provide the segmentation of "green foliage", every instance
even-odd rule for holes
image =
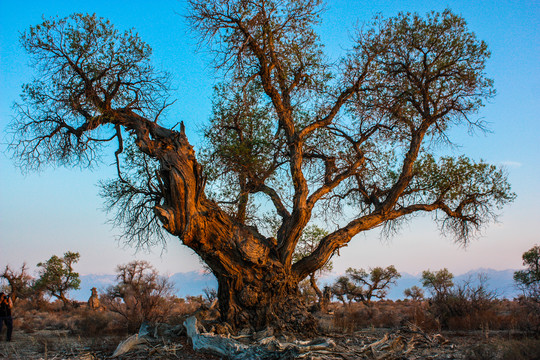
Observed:
[[[419,127],[421,119],[427,115],[437,117],[437,126],[432,128],[433,133],[446,130],[452,122],[468,119],[468,115],[478,110],[483,104],[483,100],[494,95],[493,81],[485,77],[484,69],[486,61],[490,55],[486,44],[469,31],[465,20],[448,9],[441,13],[432,12],[423,17],[414,13],[401,13],[392,18],[374,20],[380,30],[368,30],[366,34],[360,34],[356,51],[366,51],[371,47],[377,55],[375,62],[381,78],[375,78],[378,82],[385,82],[385,86],[378,86],[378,91],[385,92],[374,101],[384,101],[389,105],[379,104],[384,107],[389,106],[398,123],[392,124],[408,132],[413,124]]]
[[[343,304],[346,297],[350,304],[353,299],[356,301],[360,301],[366,304],[370,304],[372,298],[383,299],[386,297],[389,287],[396,284],[397,279],[401,277],[393,265],[384,268],[380,267],[370,268],[369,270],[348,268],[345,276],[340,277],[332,287],[332,292]]]
[[[367,271],[363,269],[359,269],[348,268],[346,271],[348,276],[353,282],[357,284],[357,290],[358,288],[357,296],[361,301],[367,304],[371,303],[371,298],[374,297],[378,299],[383,299],[386,297],[389,287],[396,284],[397,279],[401,277],[393,265],[391,265],[385,268],[379,267],[371,268]]]
[[[501,209],[503,205],[515,199],[516,195],[510,190],[510,186],[506,180],[507,176],[504,170],[481,161],[477,163],[465,156],[461,156],[457,158],[443,157],[436,161],[432,155],[426,154],[417,160],[414,169],[414,176],[406,191],[409,195],[407,200],[411,203],[444,203],[442,209],[448,216],[439,221],[443,229],[449,230],[456,235],[459,240],[465,241],[469,238],[472,228],[477,230],[491,218],[496,219],[493,209]],[[454,216],[457,210],[464,215]]]
[[[212,153],[206,153],[209,162],[214,161],[220,165],[219,169],[224,172],[241,173],[247,173],[249,177],[263,177],[274,160],[269,156],[277,145],[272,133],[275,129],[272,124],[271,111],[267,104],[261,103],[261,90],[251,86],[242,93],[237,89],[228,87],[223,84],[216,86],[215,91],[213,109],[213,115],[203,134],[211,146]],[[209,174],[216,176],[217,168],[209,169]]]
[[[431,272],[430,270],[423,271],[422,276],[422,283],[423,287],[427,288],[431,293],[433,298],[444,297],[450,290],[454,285],[453,279],[454,275],[448,271],[449,270],[445,268],[435,272]]]
[[[317,247],[320,244],[321,240],[329,234],[328,230],[323,229],[316,225],[308,225],[304,230],[296,247],[293,256],[293,262],[296,262],[305,257],[311,254]],[[331,272],[333,268],[333,263],[330,259],[317,272],[317,277],[318,277],[325,273]]]
[[[340,301],[344,304],[349,304],[356,299],[359,291],[358,287],[354,284],[353,284],[348,276],[340,276],[332,286],[331,289],[332,294]]]
[[[213,115],[204,131],[207,144],[201,154],[201,163],[205,168],[209,183],[215,187],[215,197],[221,201],[230,213],[242,221],[250,221],[253,211],[248,210],[248,197],[254,190],[259,188],[267,181],[271,181],[277,167],[281,165],[282,160],[276,158],[274,154],[281,152],[284,142],[282,138],[274,134],[276,130],[273,122],[271,108],[266,104],[261,102],[261,89],[251,85],[244,91],[223,84],[215,87],[215,92],[213,108]]]
[[[66,307],[69,301],[66,297],[66,293],[70,290],[76,290],[80,288],[80,281],[79,274],[73,270],[73,265],[79,261],[81,255],[77,252],[71,252],[67,251],[62,258],[54,255],[44,263],[41,262],[36,265],[39,267],[39,277],[33,286],[38,290],[43,290],[50,295],[62,300]]]
[[[293,255],[293,263],[295,263],[303,258],[312,254],[319,245],[322,239],[330,233],[316,225],[308,225],[304,230],[298,242]],[[333,263],[331,257],[326,263],[315,272],[309,275],[309,280],[305,280],[300,284],[301,292],[304,294],[304,298],[311,302],[313,297],[313,291],[322,303],[324,295],[317,284],[317,280],[322,274],[331,272],[333,268]],[[311,292],[309,287],[311,287]]]
[[[514,281],[520,286],[527,296],[540,300],[540,246],[536,245],[522,255],[523,264],[528,269],[516,271],[514,274]]]
[[[32,64],[38,75],[31,83],[24,85],[20,103],[15,106],[17,115],[9,130],[15,135],[11,147],[14,157],[26,170],[39,168],[44,164],[92,166],[100,157],[100,151],[105,143],[114,139],[115,127],[110,125],[98,127],[111,121],[106,112],[111,109],[135,109],[146,116],[157,117],[165,105],[168,87],[168,75],[154,70],[150,62],[152,52],[150,46],[143,42],[133,30],[119,32],[108,20],[92,15],[74,14],[65,18],[47,20],[23,33],[21,37],[21,44],[32,57]]]

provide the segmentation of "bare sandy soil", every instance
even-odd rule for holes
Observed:
[[[95,337],[90,338],[70,336],[68,330],[40,330],[33,333],[27,333],[15,330],[11,342],[5,342],[5,334],[2,334],[0,345],[0,359],[34,360],[41,359],[53,360],[68,359],[87,360],[110,359],[117,346],[124,338],[117,336]],[[212,360],[220,358],[207,354],[195,353],[187,341],[187,337],[181,337],[173,343],[164,343],[152,346],[151,348],[137,349],[125,355],[117,357],[116,359],[151,359]]]
[[[474,348],[484,344],[494,346],[510,336],[508,333],[493,333],[489,335],[481,332],[471,333],[445,333],[441,335],[433,335],[384,329],[367,329],[346,335],[342,334],[329,336],[336,344],[331,350],[302,355],[302,359],[392,359],[396,360],[431,359],[436,360],[469,359]],[[0,341],[0,359],[72,359],[87,360],[110,359],[118,344],[125,338],[114,336],[85,338],[70,335],[68,330],[42,330],[31,333],[14,331],[12,342]],[[137,347],[128,353],[115,358],[120,360],[141,359],[169,359],[216,360],[220,357],[193,351],[188,339],[184,335],[173,341],[166,341]],[[4,341],[5,334],[1,334]]]

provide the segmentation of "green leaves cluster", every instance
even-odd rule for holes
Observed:
[[[505,170],[482,161],[476,162],[464,156],[455,158],[449,157],[441,157],[438,162],[429,154],[422,157],[417,161],[413,172],[414,176],[405,192],[403,199],[403,205],[422,204],[438,204],[447,217],[441,221],[442,229],[451,231],[455,234],[457,239],[466,243],[472,230],[480,230],[483,225],[497,218],[495,209],[500,209],[506,204],[514,200],[516,196],[511,190]]]
[[[45,102],[52,108],[61,107],[68,114],[79,116],[83,112],[90,116],[95,116],[103,110],[98,108],[95,102],[88,98],[90,86],[94,91],[105,107],[114,108],[135,106],[140,109],[153,107],[153,100],[165,88],[154,81],[164,75],[155,72],[150,62],[152,52],[150,46],[142,41],[134,31],[130,30],[121,33],[107,20],[94,15],[74,14],[69,18],[46,20],[41,24],[31,28],[22,35],[21,42],[26,51],[33,55],[34,65],[40,72],[40,79],[30,84],[25,85],[23,96],[26,101]]]
[[[273,171],[275,160],[272,156],[280,145],[280,139],[273,136],[276,130],[270,107],[261,100],[261,91],[254,86],[242,92],[222,84],[216,86],[214,94],[213,115],[204,131],[204,136],[208,143],[208,147],[203,150],[203,163],[207,164],[207,172],[212,180],[227,174],[243,175],[247,179],[266,179]]]
[[[43,164],[90,166],[99,159],[103,144],[114,139],[117,129],[109,125],[111,110],[120,108],[135,111],[144,116],[157,118],[166,105],[168,86],[168,74],[155,70],[150,61],[152,52],[150,46],[143,42],[132,29],[121,33],[107,20],[93,15],[74,14],[68,18],[45,20],[42,24],[32,27],[21,35],[21,44],[30,55],[38,75],[30,84],[24,84],[20,102],[15,104],[16,116],[9,129],[15,135],[10,147],[16,161],[28,169],[38,169]]]
[[[293,262],[296,262],[305,257],[311,254],[319,245],[322,239],[328,235],[330,235],[328,231],[316,225],[308,225],[304,230],[293,255]],[[333,263],[330,259],[326,264],[317,271],[319,277],[323,273],[327,273],[332,271],[333,267]]]
[[[397,279],[401,277],[401,275],[392,264],[385,268],[380,267],[370,268],[369,270],[349,268],[346,271],[347,276],[341,276],[332,287],[333,294],[343,303],[346,297],[351,303],[351,300],[360,301],[366,304],[370,304],[372,298],[382,299],[386,297],[389,287],[396,284]]]
[[[520,286],[525,293],[532,298],[540,301],[540,246],[536,245],[524,253],[522,257],[524,266],[526,266],[526,270],[519,270],[515,272],[513,277],[515,282]]]
[[[453,279],[454,275],[448,271],[449,270],[445,268],[434,272],[427,270],[422,272],[422,285],[431,292],[434,298],[441,298],[447,295],[454,285]]]
[[[39,276],[34,285],[37,290],[43,290],[55,297],[63,301],[65,306],[67,306],[68,302],[66,295],[69,290],[77,290],[80,286],[80,281],[79,274],[73,270],[73,265],[79,261],[81,255],[77,252],[71,252],[67,251],[62,258],[55,255],[45,262],[41,262],[36,265],[39,267]]]

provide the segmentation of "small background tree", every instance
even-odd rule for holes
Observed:
[[[0,277],[6,279],[8,283],[10,291],[9,292],[13,301],[16,302],[20,298],[26,298],[30,296],[32,292],[32,285],[33,277],[27,273],[27,266],[24,262],[19,272],[11,269],[7,264],[4,270],[0,275]]]
[[[62,258],[54,255],[44,263],[38,263],[37,266],[41,268],[39,271],[39,276],[34,285],[36,291],[45,291],[46,293],[59,299],[63,302],[65,308],[68,306],[70,301],[66,296],[69,290],[76,290],[80,288],[80,283],[79,274],[73,270],[73,265],[79,261],[80,255],[78,252],[71,252],[67,251]]]
[[[536,245],[534,247],[522,254],[523,265],[527,267],[525,270],[520,270],[515,272],[513,277],[519,288],[524,292],[525,296],[535,301],[540,303],[540,246]]]
[[[105,304],[108,309],[121,315],[126,321],[128,332],[136,331],[144,321],[153,322],[157,322],[162,321],[169,311],[171,303],[166,301],[172,294],[173,286],[168,278],[160,276],[155,268],[148,262],[138,260],[117,267],[117,279],[118,283],[108,289],[103,299]]]
[[[350,305],[353,300],[356,300],[358,292],[359,291],[356,285],[352,283],[348,276],[340,276],[331,287],[331,291],[334,296],[345,305],[349,304]]]
[[[389,286],[396,284],[397,279],[401,277],[393,265],[391,265],[385,268],[380,267],[370,268],[369,272],[363,269],[359,269],[359,270],[351,268],[347,269],[347,273],[351,280],[357,285],[358,293],[357,298],[365,304],[369,305],[372,298],[383,299],[387,296]]]
[[[422,289],[415,285],[410,288],[405,289],[404,292],[405,297],[410,298],[414,301],[419,301],[423,299],[424,297],[424,292]]]
[[[445,268],[435,272],[431,272],[430,270],[423,271],[422,276],[422,284],[431,294],[433,298],[441,298],[446,296],[450,290],[454,285],[453,279],[454,275],[449,272],[447,268]]]
[[[333,294],[341,301],[345,304],[345,298],[349,303],[353,300],[362,302],[368,306],[371,302],[372,297],[383,299],[387,294],[389,286],[395,284],[397,279],[401,276],[392,264],[386,268],[378,267],[368,269],[370,270],[348,268],[345,276],[339,277],[332,287]]]
[[[522,254],[523,264],[527,269],[516,271],[514,274],[514,280],[523,292],[524,296],[520,297],[519,301],[525,307],[527,321],[526,322],[526,329],[531,332],[537,334],[540,332],[540,246],[536,245],[534,247]]]

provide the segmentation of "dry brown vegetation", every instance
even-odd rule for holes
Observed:
[[[540,340],[536,336],[540,323],[540,316],[531,309],[531,304],[524,301],[494,300],[480,310],[461,305],[466,311],[458,316],[450,316],[443,320],[434,303],[429,301],[393,301],[388,300],[374,302],[369,305],[358,303],[347,305],[336,303],[329,304],[329,313],[315,313],[319,321],[319,335],[334,340],[334,348],[318,359],[423,359],[534,359],[540,357]],[[14,311],[14,337],[11,343],[0,342],[0,358],[13,359],[110,359],[118,344],[130,335],[125,318],[116,313],[103,309],[98,311],[90,310],[86,304],[78,304],[65,311],[61,302],[43,303],[39,309],[29,301],[19,300]],[[118,359],[218,359],[212,355],[194,352],[184,332],[178,332],[176,337],[162,337],[151,344],[137,347]],[[203,320],[201,331],[219,333],[227,330],[220,329],[216,321],[216,310],[208,310],[208,304],[200,296],[187,299],[169,298],[170,312],[166,318],[167,325],[178,328],[191,313]],[[284,333],[276,337],[294,341],[298,335]]]

